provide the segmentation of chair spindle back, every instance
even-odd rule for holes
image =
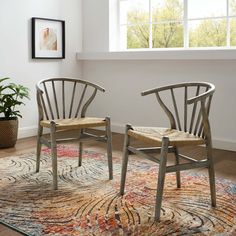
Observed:
[[[190,133],[200,137],[205,138],[206,135],[210,135],[210,129],[209,122],[208,118],[211,104],[212,97],[215,90],[214,85],[209,83],[203,82],[194,82],[190,83],[184,83],[167,86],[153,89],[143,92],[142,95],[146,95],[155,93],[157,99],[159,103],[169,118],[171,127],[172,129],[176,129]]]
[[[77,79],[65,78],[53,78],[49,79],[46,79],[39,81],[36,87],[37,91],[37,99],[39,114],[39,121],[44,119],[49,120],[59,119],[74,118],[85,117],[86,112],[88,107],[91,103],[97,94],[97,89],[103,92],[106,90],[101,87],[95,84],[85,81]]]

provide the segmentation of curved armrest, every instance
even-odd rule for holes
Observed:
[[[39,84],[37,84],[36,87],[36,91],[42,94],[45,92],[39,87]]]
[[[187,104],[190,104],[200,100],[204,99],[214,93],[215,89],[215,87],[213,84],[205,82],[192,82],[188,83],[182,83],[174,84],[166,86],[159,87],[148,90],[142,92],[141,95],[144,96],[154,93],[156,93],[167,90],[176,88],[192,86],[205,86],[207,85],[210,89],[204,93],[201,94],[201,95],[191,98],[190,97],[187,101]]]
[[[80,80],[80,82],[86,82],[86,84],[90,85],[102,92],[105,92],[105,89],[102,87],[96,84],[86,81]]]
[[[105,89],[102,87],[96,84],[86,81],[78,79],[66,78],[51,78],[49,79],[43,79],[38,82],[36,86],[37,90],[41,92],[42,94],[43,92],[42,88],[41,90],[40,88],[40,84],[44,83],[42,82],[57,81],[62,81],[60,80],[75,82],[75,81],[80,82],[80,83],[89,85],[97,89],[102,92],[105,92]]]
[[[190,86],[195,86],[199,84],[200,83],[191,82],[193,83],[181,83],[175,84],[159,87],[144,91],[140,94],[143,96],[145,96],[150,94],[159,92],[167,90],[181,87]]]
[[[212,95],[215,91],[215,86],[212,84],[208,84],[210,85],[210,89],[207,91],[195,97],[194,97],[187,99],[187,104],[190,104],[203,100],[208,97]]]

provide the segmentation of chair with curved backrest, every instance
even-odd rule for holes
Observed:
[[[216,207],[215,181],[212,154],[212,145],[210,125],[208,117],[212,98],[215,88],[212,84],[204,82],[194,82],[190,83],[183,83],[157,88],[142,92],[143,96],[151,94],[155,94],[160,105],[169,118],[170,124],[170,128],[149,127],[134,127],[130,125],[126,125],[126,130],[124,146],[122,169],[120,192],[123,196],[125,186],[128,158],[130,153],[135,153],[159,164],[158,182],[157,187],[155,213],[155,220],[159,220],[160,218],[163,192],[165,177],[165,173],[176,172],[177,186],[179,189],[181,186],[180,175],[180,171],[203,167],[208,168],[210,182],[211,202],[213,207]],[[205,145],[206,149],[207,158],[203,160],[199,160],[180,154],[178,148],[186,145]],[[153,146],[149,148],[136,148],[130,145],[130,137]],[[175,165],[167,165],[167,156],[168,152],[175,153]],[[159,158],[150,154],[151,153],[161,153]],[[183,159],[185,163],[182,162]]]
[[[82,162],[82,157],[83,147],[82,142],[86,139],[93,139],[107,142],[107,152],[109,172],[109,179],[113,179],[112,162],[112,145],[110,123],[110,118],[108,117],[104,118],[86,117],[86,112],[88,107],[94,99],[98,91],[104,92],[104,89],[97,85],[83,80],[67,78],[53,78],[49,79],[40,80],[36,86],[37,92],[37,99],[39,115],[37,149],[37,155],[36,172],[39,172],[41,148],[42,144],[44,144],[51,149],[52,159],[53,189],[58,189],[57,172],[57,144],[61,141],[63,142],[72,140],[72,138],[66,140],[64,139],[60,140],[56,137],[58,131],[78,130],[78,137],[75,139],[79,140],[79,157],[78,166],[81,166]],[[105,127],[105,135],[100,136],[90,133],[85,129],[95,127]],[[43,128],[50,128],[50,140],[46,139],[43,135]]]

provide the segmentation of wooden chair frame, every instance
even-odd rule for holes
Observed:
[[[53,188],[55,190],[59,189],[58,188],[57,154],[57,143],[75,140],[79,140],[79,155],[78,166],[82,165],[83,142],[92,140],[102,141],[107,143],[107,151],[109,174],[109,180],[113,179],[112,154],[112,139],[110,119],[111,118],[107,117],[96,123],[96,122],[88,124],[80,124],[78,120],[85,118],[87,109],[94,99],[98,90],[105,93],[105,89],[95,84],[83,80],[68,78],[52,78],[39,81],[36,86],[37,94],[37,100],[39,116],[38,125],[37,149],[36,172],[39,172],[40,164],[41,148],[43,144],[50,148],[51,148],[52,162]],[[73,130],[75,129],[79,130],[79,137],[77,138],[57,139],[57,131]],[[100,136],[90,133],[85,130],[86,128],[99,127],[105,126],[105,135]],[[66,105],[66,84],[68,83],[73,86],[71,98],[67,100],[70,101]],[[58,125],[58,122],[65,119],[71,119],[76,121],[76,125],[70,124],[62,126]],[[43,134],[43,128],[50,128],[50,139],[48,140]],[[80,95],[80,99],[75,103],[78,86],[82,86],[83,88]],[[57,86],[59,82],[61,93],[59,97],[57,93]],[[86,93],[89,88],[93,90],[90,95],[86,98]],[[60,113],[59,100],[62,102],[62,110]],[[51,85],[51,94],[49,93],[48,86]],[[68,107],[70,111],[66,111]],[[72,115],[74,111],[74,116]]]
[[[160,147],[140,148],[136,148],[130,145],[130,136],[129,131],[134,129],[130,124],[126,125],[125,139],[124,143],[123,154],[122,172],[121,177],[120,194],[123,195],[125,186],[126,176],[129,154],[134,153],[142,156],[160,165],[159,168],[156,197],[155,214],[155,220],[160,220],[163,193],[165,177],[166,173],[176,172],[177,187],[180,188],[181,186],[180,171],[203,167],[208,169],[210,183],[211,203],[214,208],[216,205],[215,180],[212,152],[212,140],[209,119],[208,119],[211,101],[215,88],[212,84],[204,82],[193,82],[191,83],[182,83],[153,89],[140,93],[144,96],[151,94],[155,94],[159,103],[169,118],[171,130],[172,129],[182,130],[179,113],[175,97],[174,89],[183,88],[185,92],[184,93],[184,127],[183,125],[184,132],[192,134],[202,138],[206,147],[207,158],[203,160],[197,160],[179,153],[178,144],[174,145],[170,145],[170,141],[169,137],[163,137],[160,143]],[[163,101],[160,95],[161,92],[170,90],[174,109],[173,113]],[[167,166],[167,153],[175,153],[175,164],[173,165]],[[189,129],[187,126],[187,109],[190,104],[193,106]],[[188,99],[188,88],[195,87],[196,89],[196,96]],[[160,158],[155,157],[150,153],[160,153]],[[200,88],[204,87],[206,90],[200,95]],[[200,107],[198,115],[197,116],[196,108],[199,103]],[[187,163],[180,163],[180,159],[187,161]],[[185,145],[183,141],[180,146]]]

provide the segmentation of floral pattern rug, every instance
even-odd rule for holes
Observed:
[[[52,191],[52,177],[50,152],[46,147],[42,153],[40,173],[35,173],[35,153],[0,158],[0,222],[10,226],[28,235],[67,236],[84,235],[102,236],[131,235],[160,236],[169,235],[236,235],[236,184],[222,179],[216,179],[217,199],[217,208],[211,208],[208,177],[195,171],[181,173],[182,186],[180,190],[176,188],[175,174],[167,174],[165,183],[164,196],[160,222],[154,222],[154,211],[158,166],[152,162],[131,156],[127,174],[125,196],[119,196],[121,164],[121,157],[113,157],[114,173],[114,180],[108,180],[107,156],[103,154],[84,150],[82,167],[77,166],[77,149],[71,146],[60,146],[58,153],[59,190]]]

